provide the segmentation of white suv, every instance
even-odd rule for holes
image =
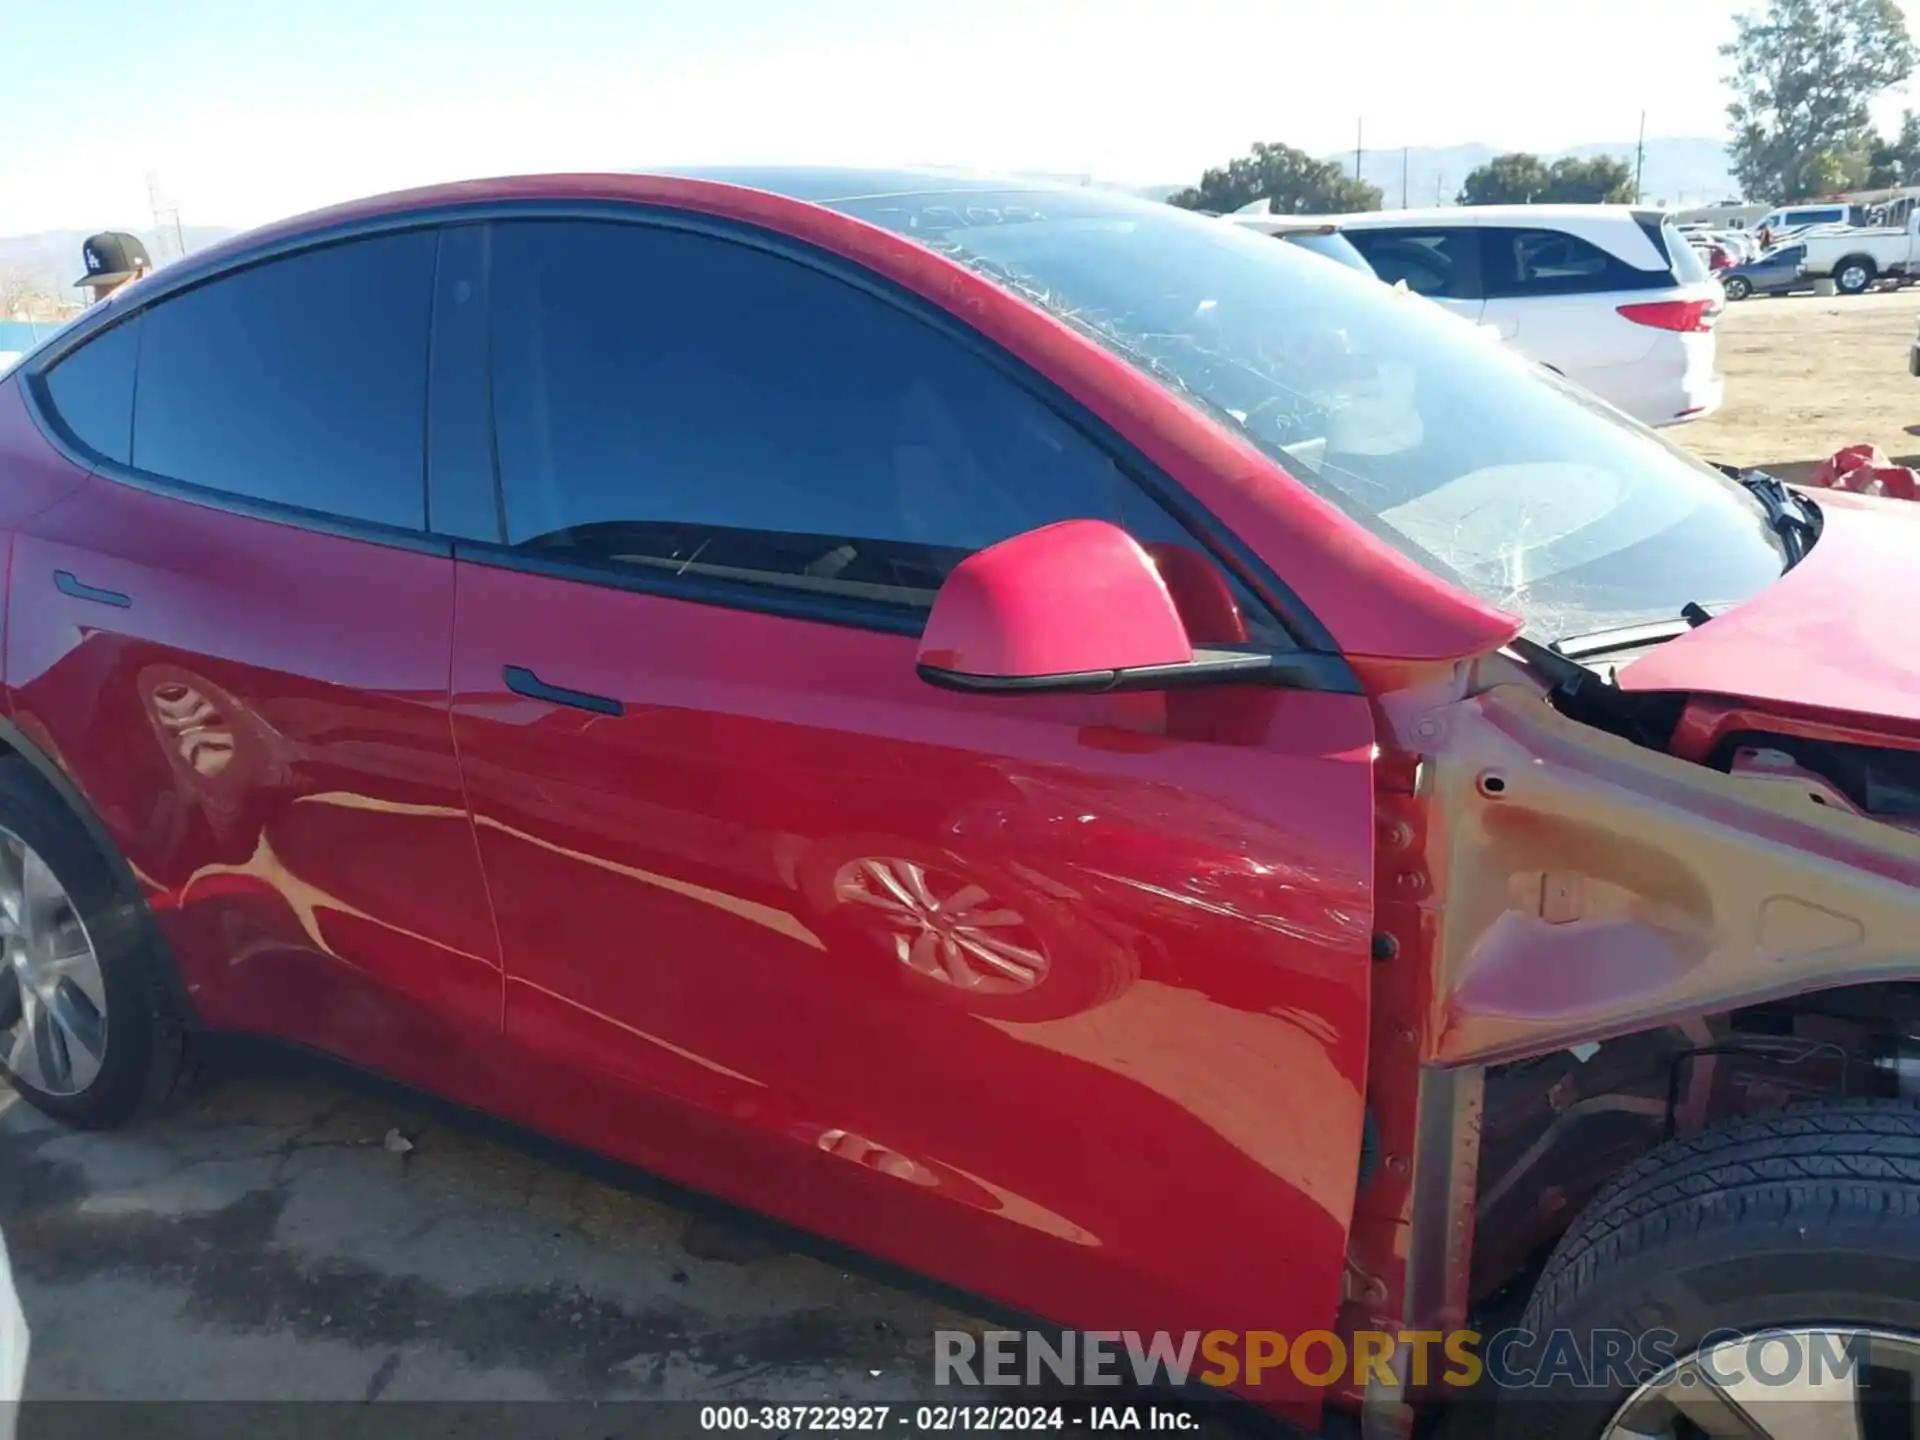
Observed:
[[[1718,407],[1723,397],[1713,327],[1724,306],[1724,294],[1699,257],[1662,213],[1620,205],[1514,205],[1367,213],[1336,217],[1341,231],[1387,283],[1400,281],[1465,318],[1497,330],[1508,346],[1558,372],[1647,425],[1670,425],[1702,417]]]

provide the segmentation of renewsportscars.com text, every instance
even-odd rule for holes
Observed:
[[[1322,1329],[1290,1336],[1278,1331],[1139,1332],[1133,1331],[935,1331],[934,1380],[937,1385],[979,1386],[1100,1385],[1255,1385],[1286,1376],[1311,1387],[1393,1385],[1395,1355],[1404,1352],[1407,1381],[1416,1388],[1437,1385],[1469,1390],[1485,1381],[1504,1389],[1562,1386],[1614,1388],[1642,1384],[1692,1354],[1718,1385],[1753,1383],[1782,1387],[1850,1380],[1860,1364],[1870,1364],[1871,1336],[1864,1332],[1714,1332],[1685,1347],[1673,1330],[1534,1333],[1512,1328],[1487,1335],[1474,1331],[1356,1331],[1349,1337]]]

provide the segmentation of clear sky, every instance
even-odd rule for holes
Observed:
[[[1185,182],[1262,138],[1325,153],[1351,146],[1361,116],[1369,148],[1475,142],[1542,151],[1584,141],[1631,141],[1644,108],[1650,135],[1718,136],[1725,128],[1719,45],[1741,5],[1721,0],[794,0],[433,0],[0,0],[0,233],[149,223],[146,174],[153,170],[187,223],[247,225],[347,197],[436,180],[525,171],[744,161],[938,164],[1083,173],[1128,183]]]

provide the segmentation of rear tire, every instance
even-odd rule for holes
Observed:
[[[1875,264],[1870,257],[1854,256],[1845,259],[1835,267],[1834,276],[1836,288],[1842,294],[1857,295],[1865,292],[1873,283],[1877,273]]]
[[[1550,1257],[1519,1327],[1537,1337],[1570,1330],[1582,1355],[1593,1355],[1596,1332],[1673,1332],[1672,1356],[1683,1359],[1716,1329],[1752,1333],[1774,1328],[1870,1329],[1920,1337],[1920,1110],[1892,1101],[1848,1100],[1735,1122],[1662,1146],[1622,1173],[1592,1202]],[[1637,1391],[1623,1383],[1580,1385],[1564,1380],[1499,1395],[1500,1440],[1597,1440]]]
[[[169,1099],[187,1073],[187,1028],[158,935],[144,903],[117,880],[115,869],[68,806],[23,759],[0,758],[0,830],[22,842],[50,871],[91,946],[105,1000],[97,1072],[74,1087],[55,1085],[44,1074],[39,1084],[10,1067],[23,1018],[21,981],[10,963],[0,970],[0,1073],[21,1097],[50,1117],[76,1127],[101,1130],[120,1126]]]

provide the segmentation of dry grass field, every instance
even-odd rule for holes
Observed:
[[[1900,463],[1920,464],[1920,379],[1908,375],[1908,348],[1920,316],[1920,290],[1852,297],[1759,297],[1728,305],[1719,327],[1719,361],[1727,380],[1726,403],[1710,418],[1665,432],[1706,459],[1766,469],[1787,479],[1802,478],[1841,445],[1870,441]]]

